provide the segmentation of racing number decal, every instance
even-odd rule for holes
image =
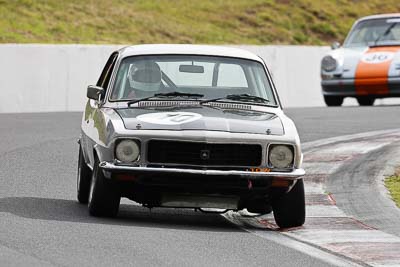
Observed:
[[[355,75],[355,86],[357,95],[380,94],[384,95],[389,93],[388,84],[388,75],[390,66],[394,56],[396,52],[400,51],[400,47],[373,47],[368,50],[362,57],[357,67]]]
[[[163,125],[177,125],[194,121],[199,119],[203,116],[201,114],[189,112],[161,112],[157,113],[151,113],[140,115],[136,118],[144,122]]]
[[[374,52],[372,53],[367,53],[362,56],[361,61],[371,64],[378,64],[383,63],[387,61],[391,61],[393,59],[394,55],[394,53],[392,52]]]

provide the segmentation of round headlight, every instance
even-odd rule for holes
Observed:
[[[135,141],[131,140],[123,140],[117,144],[116,151],[116,158],[122,162],[132,162],[138,159],[140,152],[139,146],[138,145]]]
[[[329,72],[335,70],[337,68],[337,64],[338,64],[336,59],[335,59],[331,56],[325,56],[322,60],[321,65],[322,69]]]
[[[275,145],[273,146],[272,146],[269,152],[269,161],[272,166],[272,167],[280,169],[290,167],[293,161],[293,153],[291,149],[288,146],[284,145]]]

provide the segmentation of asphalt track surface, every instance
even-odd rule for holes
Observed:
[[[381,176],[386,177],[392,175],[395,169],[400,163],[400,143],[397,142],[371,152],[364,155],[343,165],[329,178],[326,186],[326,190],[333,194],[337,200],[341,200],[336,203],[339,208],[347,214],[353,216],[367,225],[394,235],[400,236],[400,212],[395,212],[398,210],[395,206],[394,202],[387,197],[383,184],[379,178]],[[386,169],[382,167],[386,165]]]
[[[236,227],[219,215],[198,213],[190,210],[155,209],[150,212],[146,209],[136,206],[123,204],[118,218],[112,219],[93,218],[88,215],[86,206],[76,203],[76,168],[78,147],[76,143],[79,132],[81,113],[49,113],[47,114],[0,114],[0,219],[0,265],[60,265],[65,266],[78,265],[99,266],[110,265],[169,265],[202,266],[206,265],[289,266],[328,266],[326,262],[279,243],[252,234]],[[361,107],[288,109],[285,111],[296,123],[303,143],[324,138],[369,131],[400,128],[400,106],[380,106],[378,107]]]

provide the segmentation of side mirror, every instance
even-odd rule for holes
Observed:
[[[341,44],[340,43],[336,41],[337,42],[333,42],[331,45],[331,49],[334,50],[340,48]]]
[[[98,100],[102,97],[104,96],[105,91],[102,87],[91,85],[89,85],[87,89],[87,96],[89,99]]]

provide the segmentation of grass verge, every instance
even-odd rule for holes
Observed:
[[[329,44],[333,41],[342,41],[353,23],[358,17],[374,14],[400,12],[400,0],[322,0],[318,1],[312,0],[203,0],[199,1],[179,0],[70,0],[66,1],[54,0],[0,0],[0,43],[80,43],[115,44],[161,43],[259,44],[291,44],[316,45]]]
[[[396,171],[395,175],[388,177],[385,181],[385,185],[389,191],[393,200],[394,200],[396,204],[400,209],[400,168]]]

